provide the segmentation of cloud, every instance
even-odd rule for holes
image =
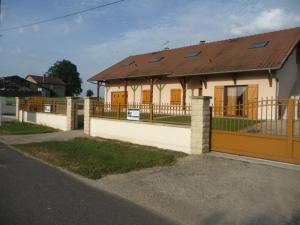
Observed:
[[[5,16],[5,10],[2,9],[1,11],[0,18],[0,23],[2,23]],[[1,6],[0,5],[0,7],[1,7]]]
[[[214,22],[218,19],[214,15],[209,18],[205,14],[199,12],[199,3],[194,3],[180,9],[180,13],[175,12],[169,15],[165,15],[150,25],[146,24],[138,28],[127,31],[112,39],[108,39],[107,41],[87,46],[78,54],[81,58],[77,61],[81,61],[90,72],[90,68],[95,68],[99,67],[97,72],[102,69],[115,63],[119,60],[133,54],[139,54],[145,52],[161,50],[166,47],[170,47],[170,48],[199,43],[202,40],[208,40],[212,35],[210,34],[216,30],[222,30],[222,24]],[[225,32],[219,32],[219,34],[214,36],[214,39],[222,38]]]
[[[11,51],[11,54],[15,56],[22,56],[23,54],[23,52],[22,48],[18,47],[17,47]]]
[[[75,21],[77,24],[81,24],[83,22],[83,18],[80,14],[76,17]]]
[[[40,26],[36,24],[36,25],[33,26],[34,33],[35,32],[39,32],[40,30]]]
[[[23,34],[24,32],[24,28],[19,28],[18,30],[19,34]]]
[[[64,30],[64,34],[65,32],[66,34],[70,32],[70,28],[68,24],[64,24],[64,28],[63,26]]]
[[[285,12],[283,9],[277,8],[272,8],[274,9],[265,10],[260,13],[257,17],[255,17],[253,21],[249,23],[244,22],[240,22],[241,20],[239,17],[233,16],[231,18],[233,21],[231,25],[230,33],[234,35],[249,34],[255,33],[263,31],[266,31],[278,29],[289,26],[295,26],[299,24],[300,22],[300,16],[289,12]]]

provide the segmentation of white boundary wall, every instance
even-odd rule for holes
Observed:
[[[19,115],[23,117],[23,122],[25,122],[37,124],[46,126],[61,130],[66,131],[68,130],[67,123],[67,117],[66,115],[58,114],[34,112],[29,112],[20,110],[19,113]],[[20,117],[19,119],[21,121],[22,121]]]
[[[92,117],[94,118],[90,118],[90,135],[96,137],[100,137],[110,139],[116,139],[122,141],[138,144],[152,146],[160,148],[183,152],[191,155],[191,128],[183,126],[172,125],[141,122],[127,121],[114,120],[108,119],[96,118]]]

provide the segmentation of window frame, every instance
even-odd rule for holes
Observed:
[[[223,101],[224,105],[224,116],[229,117],[247,117],[247,110],[244,106],[247,103],[243,101],[243,108],[241,108],[235,109],[234,115],[228,115],[227,107],[228,103],[228,88],[236,88],[236,92],[237,94],[237,89],[240,87],[245,87],[245,91],[244,94],[246,94],[246,99],[248,102],[248,95],[247,97],[248,87],[250,85],[224,85]],[[240,105],[238,103],[238,95],[236,94],[236,105]]]
[[[269,42],[270,41],[257,41],[259,42],[254,42],[250,44],[249,49],[255,49],[264,48],[268,46]]]

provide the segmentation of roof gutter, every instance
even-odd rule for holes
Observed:
[[[234,73],[249,72],[262,71],[266,71],[277,70],[281,68],[279,67],[273,67],[269,68],[265,68],[255,69],[239,70],[223,71],[210,72],[200,73],[190,74],[176,75],[172,75],[168,77],[175,77],[192,76],[197,76],[201,75],[205,76],[205,75],[222,74],[229,74]]]
[[[113,78],[98,80],[99,81],[117,80],[124,79],[129,79],[133,78],[131,79],[138,78],[143,78],[157,76],[165,76],[170,75],[170,73],[166,73],[164,74],[150,74],[146,75],[132,76],[123,77]],[[92,80],[90,79],[87,81],[93,83],[93,81],[98,81],[96,80]]]

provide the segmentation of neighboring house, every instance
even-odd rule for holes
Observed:
[[[50,90],[28,81],[21,77],[14,75],[16,76],[11,76],[1,77],[0,80],[0,96],[14,97],[19,96],[17,97],[36,96],[46,96],[50,95]]]
[[[33,83],[37,84],[50,90],[51,90],[51,96],[61,97],[65,97],[66,85],[60,78],[43,76],[33,75],[28,75],[24,78],[27,80]]]
[[[287,98],[291,96],[300,96],[300,27],[289,29],[213,42],[199,44],[180,48],[163,50],[129,57],[90,78],[89,81],[97,81],[98,89],[100,84],[105,84],[105,100],[114,104],[122,103],[150,103],[165,103],[186,105],[191,103],[191,96],[211,96],[216,106],[228,105],[232,106],[263,98]]]

